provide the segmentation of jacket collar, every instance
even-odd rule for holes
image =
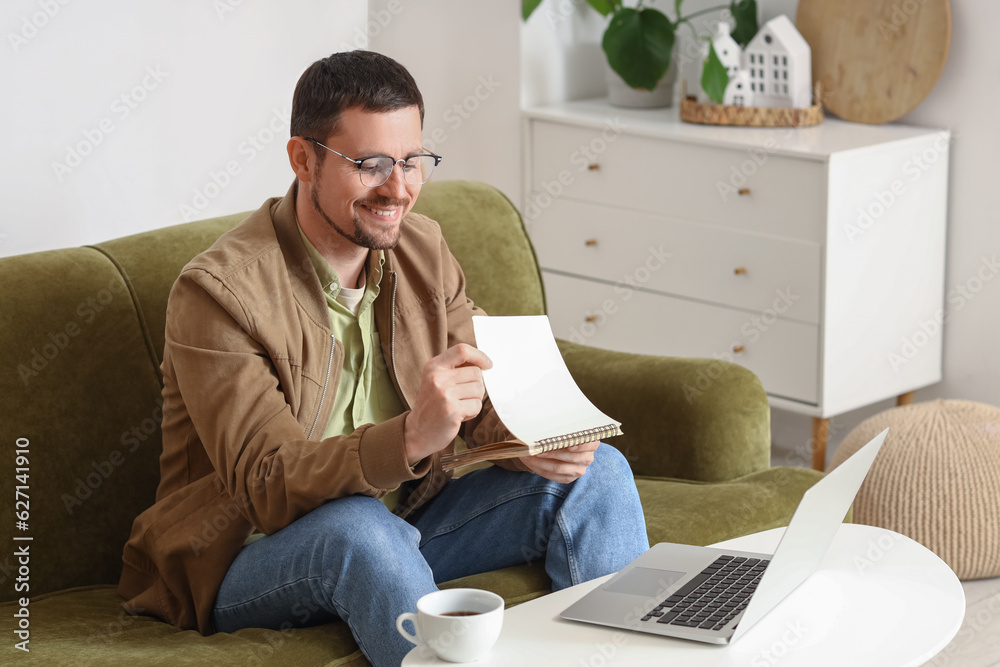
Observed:
[[[323,324],[329,330],[329,318],[326,300],[320,280],[299,234],[295,210],[298,180],[294,180],[285,196],[275,201],[271,211],[275,234],[282,252],[294,293],[299,301],[316,322]]]

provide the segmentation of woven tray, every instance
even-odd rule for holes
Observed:
[[[689,123],[716,125],[766,127],[795,127],[816,125],[822,123],[824,119],[822,105],[818,102],[807,108],[781,108],[751,107],[698,103],[696,97],[688,96],[681,101],[680,118]]]

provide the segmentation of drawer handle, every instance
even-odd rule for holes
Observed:
[[[598,321],[598,317],[595,315],[589,315],[585,317],[585,321],[589,323],[593,323]]]
[[[735,354],[739,354],[745,351],[745,346],[741,344],[737,344],[733,346],[732,350]]]
[[[743,196],[749,195],[750,193],[750,189],[748,188],[740,188],[738,191],[738,195]]]
[[[597,246],[598,244],[598,240],[596,239],[588,239],[584,242],[586,246]]]
[[[746,275],[747,273],[747,268],[745,267],[738,267],[734,269],[734,274],[737,275]]]
[[[591,171],[596,171],[600,169],[600,164],[598,163],[591,163],[586,167]]]

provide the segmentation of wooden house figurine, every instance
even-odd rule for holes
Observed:
[[[748,44],[744,52],[744,67],[749,74],[749,83],[755,107],[782,107],[805,108],[811,106],[811,52],[809,46],[786,15],[779,15],[765,24]]]

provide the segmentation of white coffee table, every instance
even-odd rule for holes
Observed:
[[[506,611],[501,637],[490,655],[473,664],[480,666],[569,665],[576,667],[664,664],[691,666],[769,667],[867,665],[902,667],[922,665],[945,647],[960,629],[966,609],[964,592],[958,578],[940,558],[915,541],[889,530],[847,523],[841,527],[821,568],[735,644],[718,646],[562,620],[558,613],[610,577],[602,577],[523,604]],[[785,529],[779,528],[713,545],[772,554]],[[440,661],[417,647],[402,660],[405,667],[455,664]]]

